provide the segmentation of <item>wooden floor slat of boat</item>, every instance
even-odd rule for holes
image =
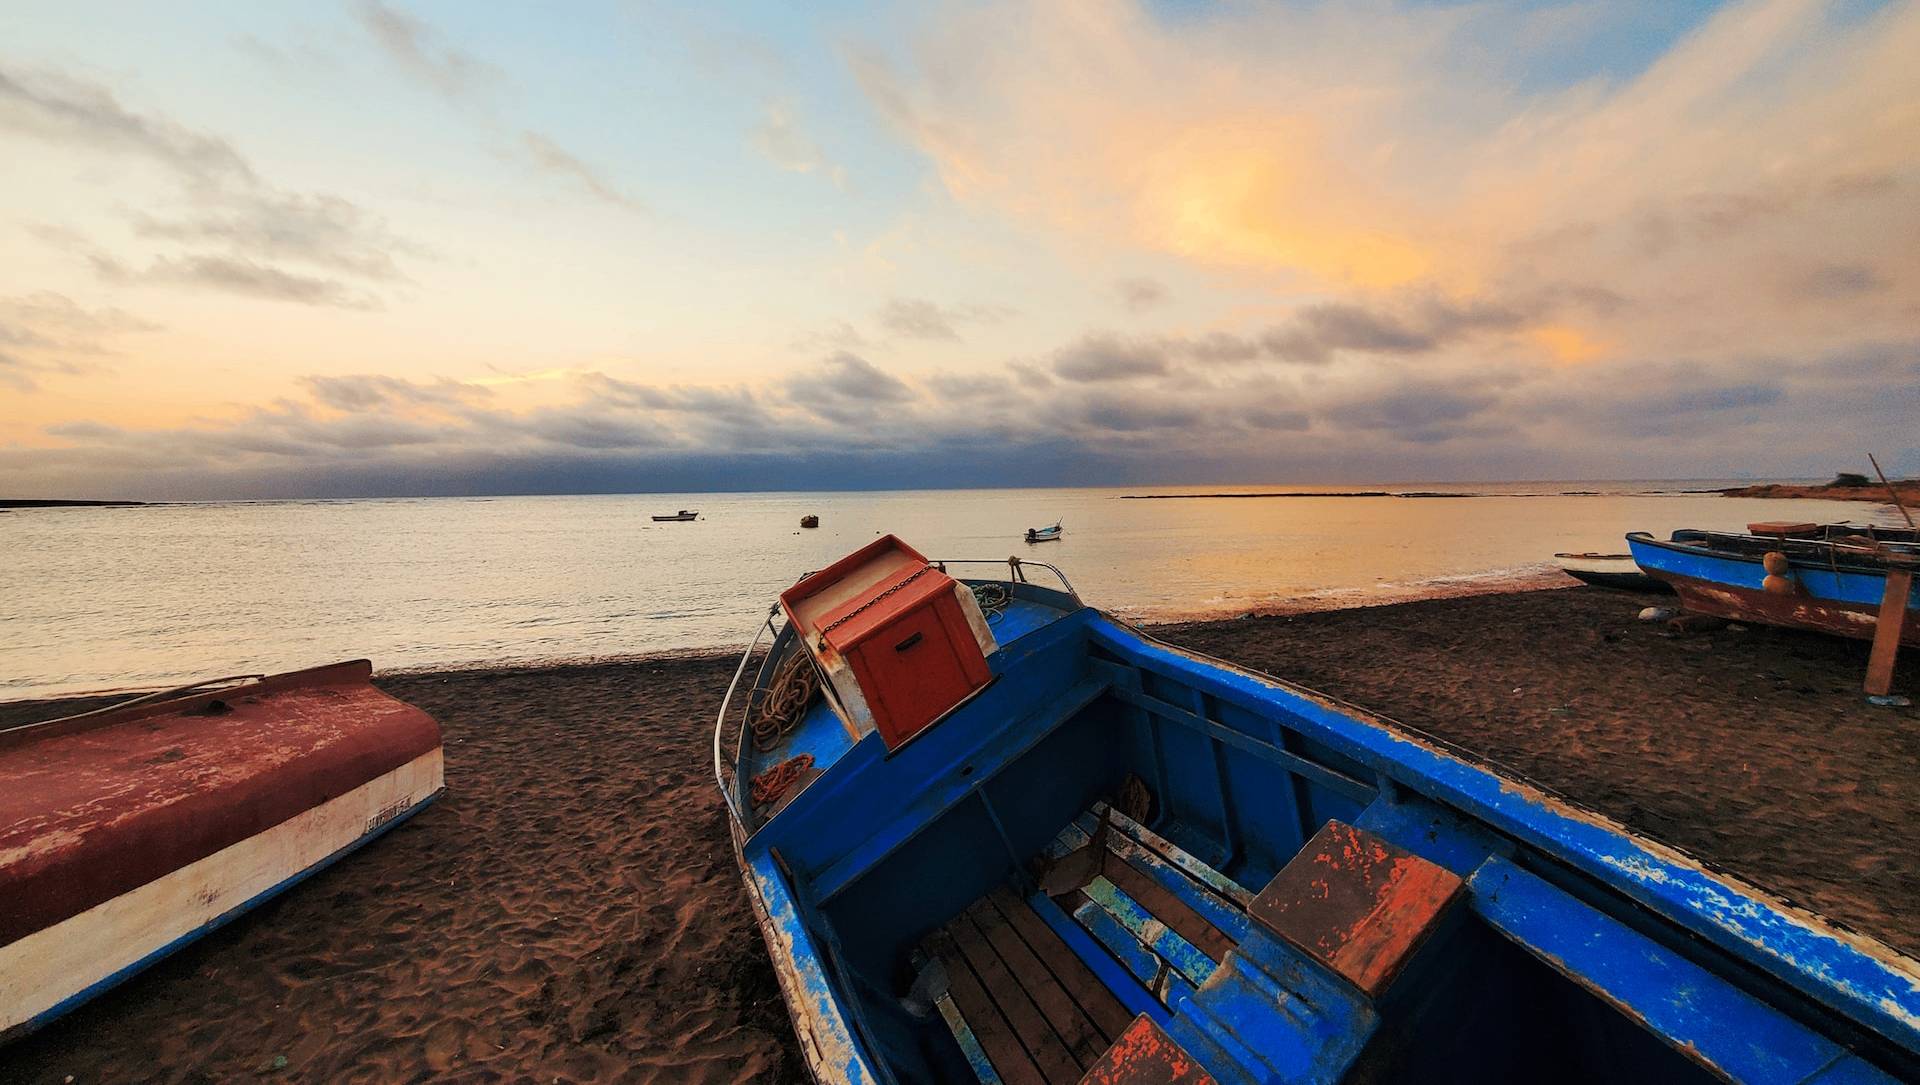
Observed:
[[[1133,1016],[1082,960],[1034,910],[1030,904],[1004,885],[993,890],[987,898],[1092,1022],[1106,1041],[1117,1039],[1131,1023]]]
[[[1102,858],[1102,870],[1111,882],[1141,904],[1155,917],[1217,963],[1223,962],[1234,941],[1199,914],[1125,859],[1109,851]]]
[[[943,930],[928,937],[927,949],[940,959],[946,971],[950,996],[1005,1085],[1049,1085],[1023,1045],[958,950],[952,938]]]
[[[1050,853],[1057,859],[1085,846],[1097,835],[1106,843],[1097,865],[1084,868],[1088,884],[1050,901],[1023,897],[1008,884],[996,887],[930,935],[921,948],[947,968],[951,1004],[963,1021],[948,1023],[964,1052],[977,1043],[976,1072],[985,1080],[997,1075],[1009,1085],[1034,1081],[1072,1085],[1126,1032],[1136,1016],[1126,1005],[1175,1004],[1222,963],[1246,927],[1244,904],[1218,887],[1231,885],[1224,876],[1141,826],[1116,816],[1111,832],[1099,833],[1091,814],[1064,829]],[[1088,937],[1076,949],[1055,922],[1082,930]],[[1062,913],[1050,920],[1037,911],[1058,906]],[[1131,990],[1110,989],[1102,973]],[[982,1053],[993,1073],[977,1067]]]
[[[1090,1065],[1104,1050],[1109,1042],[994,906],[983,897],[967,910],[966,917],[992,947],[1082,1068]]]
[[[983,988],[1007,1022],[1046,1081],[1054,1083],[1077,1081],[1083,1069],[1042,1013],[1027,990],[1022,986],[964,912],[949,922],[945,929]],[[950,971],[955,962],[947,961]]]

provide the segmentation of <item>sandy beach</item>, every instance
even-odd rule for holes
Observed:
[[[594,665],[386,676],[381,686],[435,714],[444,727],[449,791],[443,800],[361,853],[0,1055],[0,1080],[38,1083],[144,1081],[803,1081],[773,976],[735,876],[707,760],[709,729],[733,661],[721,656]],[[1678,637],[1634,618],[1643,598],[1586,588],[1431,600],[1364,609],[1162,626],[1164,639],[1298,682],[1440,737],[1911,954],[1920,951],[1920,845],[1908,831],[1920,818],[1912,767],[1920,757],[1920,716],[1866,706],[1858,695],[1866,644],[1786,631],[1730,628]],[[63,713],[76,702],[0,704],[0,725]],[[1895,682],[1905,692],[1920,686],[1920,657],[1908,652]]]

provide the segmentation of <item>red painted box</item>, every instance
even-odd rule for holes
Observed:
[[[867,717],[891,750],[899,746],[985,685],[992,678],[985,657],[992,644],[968,590],[895,536],[887,536],[801,581],[782,595],[782,604],[854,719],[847,722],[857,734],[866,732]]]

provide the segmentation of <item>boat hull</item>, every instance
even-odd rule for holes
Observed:
[[[403,822],[440,795],[445,782],[438,728],[425,713],[387,697],[368,684],[370,668],[363,662],[277,677],[257,686],[188,698],[0,737],[0,772],[14,783],[0,805],[0,888],[10,904],[0,923],[0,1040],[40,1027],[333,863]]]
[[[1872,639],[1885,589],[1885,575],[1858,569],[1827,567],[1796,561],[1791,564],[1793,592],[1772,594],[1761,587],[1766,573],[1760,558],[1711,553],[1699,547],[1680,546],[1635,535],[1627,539],[1644,571],[1672,586],[1686,609],[1731,620],[1815,631],[1859,639]],[[1906,600],[1910,613],[1901,638],[1904,645],[1920,645],[1920,623],[1911,612],[1920,609],[1920,588]]]
[[[996,631],[995,684],[909,745],[888,753],[875,735],[848,745],[832,711],[819,704],[770,756],[750,756],[744,731],[731,780],[722,765],[727,708],[715,728],[715,762],[742,873],[809,1070],[820,1081],[1126,1080],[1140,1030],[1218,1082],[1552,1080],[1572,1064],[1603,1080],[1715,1081],[1920,1080],[1920,963],[1407,729],[1277,680],[1177,649],[1071,599],[1044,615],[1024,584],[1013,583]],[[763,811],[748,802],[748,782],[803,748],[814,762],[813,778]],[[759,657],[749,648],[730,694],[760,687],[747,665],[761,657],[763,678],[783,647]]]

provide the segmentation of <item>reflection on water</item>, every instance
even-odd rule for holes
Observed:
[[[1191,488],[408,499],[12,511],[0,515],[0,697],[24,697],[107,687],[154,686],[245,670],[271,671],[366,655],[383,669],[640,654],[742,644],[781,587],[883,532],[894,531],[931,557],[1003,559],[1009,553],[1060,564],[1089,603],[1138,618],[1238,612],[1303,596],[1390,598],[1447,579],[1542,572],[1556,550],[1621,550],[1625,530],[1734,529],[1757,519],[1891,520],[1892,510],[1863,503],[1771,501],[1631,492],[1676,484],[1672,483],[1391,487],[1509,494],[1602,489],[1604,496],[1121,500],[1122,493],[1191,492]],[[1064,520],[1064,540],[1028,546],[1023,530]],[[700,522],[653,524],[650,514],[697,507]],[[805,513],[821,515],[819,530],[799,529]]]

